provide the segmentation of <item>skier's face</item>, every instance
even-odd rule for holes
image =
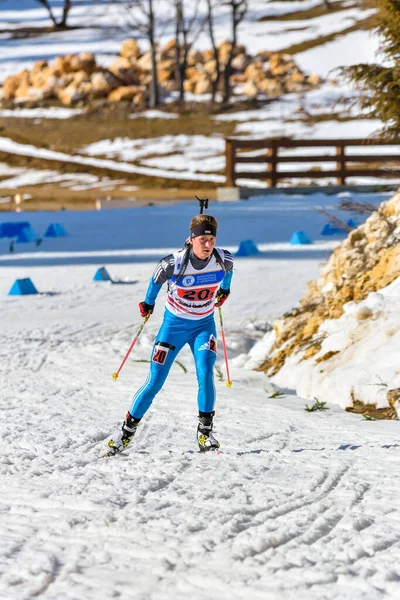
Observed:
[[[202,260],[209,258],[214,248],[216,241],[216,237],[212,235],[202,235],[192,238],[190,241],[193,247],[193,251],[196,257]]]

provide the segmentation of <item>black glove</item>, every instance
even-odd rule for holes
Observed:
[[[215,306],[217,307],[221,307],[225,301],[226,301],[230,293],[230,289],[226,289],[220,288],[217,293]]]
[[[144,318],[150,314],[152,314],[154,309],[154,305],[150,305],[143,301],[138,304],[141,315]]]

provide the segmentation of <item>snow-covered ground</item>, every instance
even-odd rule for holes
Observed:
[[[399,443],[398,422],[366,421],[330,403],[326,412],[308,413],[303,409],[314,402],[287,390],[281,398],[269,398],[275,389],[263,374],[242,368],[236,359],[264,336],[274,318],[296,305],[305,291],[306,282],[316,277],[331,248],[343,237],[325,238],[319,234],[326,220],[316,207],[337,211],[337,196],[277,196],[236,203],[210,204],[210,211],[220,221],[219,245],[235,250],[242,239],[253,239],[263,252],[253,257],[236,259],[232,293],[223,310],[234,387],[229,388],[217,377],[216,429],[224,451],[218,455],[199,455],[196,446],[196,380],[190,352],[184,349],[139,430],[128,454],[107,460],[101,458],[110,433],[122,422],[132,395],[147,375],[149,352],[162,318],[163,292],[140,340],[115,383],[112,378],[140,325],[137,303],[142,300],[155,262],[169,250],[179,248],[186,237],[190,217],[198,211],[195,203],[114,211],[3,214],[1,221],[28,221],[41,237],[50,222],[62,222],[69,235],[64,238],[45,238],[40,246],[17,243],[10,254],[8,240],[0,240],[0,436],[3,444],[0,460],[0,600],[95,600],[113,598],[124,600],[255,600],[395,600],[400,596]],[[34,296],[7,296],[14,279],[30,277],[41,294]],[[314,244],[294,247],[287,242],[294,230],[305,230]],[[93,282],[94,271],[105,264],[116,283]],[[379,203],[388,195],[354,198]],[[392,314],[396,315],[397,297],[392,295]],[[222,354],[217,362],[224,373]]]
[[[67,172],[61,173],[50,169],[51,161],[58,161],[67,164],[77,164],[108,169],[120,174],[128,173],[186,181],[201,181],[223,186],[226,176],[220,173],[225,169],[225,141],[219,134],[207,136],[178,134],[146,139],[133,139],[129,137],[106,139],[81,148],[78,154],[68,154],[28,144],[23,144],[0,136],[0,151],[8,154],[39,158],[49,161],[49,168],[44,170],[8,168],[6,164],[1,165],[1,174],[6,178],[0,182],[0,189],[16,189],[24,185],[61,182],[65,186],[81,189],[97,187],[105,190],[119,182],[87,174],[75,175]],[[247,122],[242,122],[243,112],[236,113],[238,121],[237,131],[251,133],[253,137],[264,138],[266,134],[273,135],[293,134],[297,131],[296,137],[332,138],[343,137],[367,137],[379,128],[379,121],[366,119],[342,122],[328,121],[317,125],[287,122],[275,119],[265,111],[260,116],[251,111]],[[328,162],[312,163],[301,163],[291,162],[279,166],[280,171],[295,169],[300,171],[317,166],[322,170],[329,170],[333,164]],[[372,147],[370,143],[367,148],[357,148],[354,153],[369,152],[399,154],[400,146]],[[250,180],[239,178],[238,185],[258,187],[267,187],[265,180]],[[252,165],[238,165],[237,171],[264,171],[267,165],[260,163]],[[348,184],[377,183],[377,179],[357,176],[348,178]],[[290,149],[290,156],[312,154],[316,149]],[[379,183],[399,183],[399,177],[380,178]],[[288,178],[282,184],[290,185],[295,182]],[[335,183],[335,179],[325,180],[326,185]],[[331,154],[334,149],[328,148],[325,155]],[[288,152],[282,149],[282,155]],[[124,184],[123,178],[119,183]],[[281,109],[286,110],[284,104]]]

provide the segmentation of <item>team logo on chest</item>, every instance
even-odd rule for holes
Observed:
[[[190,275],[186,276],[182,279],[182,285],[186,287],[192,286],[195,281],[195,277]]]

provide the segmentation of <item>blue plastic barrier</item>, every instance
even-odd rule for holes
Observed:
[[[21,233],[23,229],[27,228],[31,228],[31,224],[28,222],[4,222],[0,224],[0,238],[10,238],[17,237]]]
[[[63,225],[58,223],[53,223],[49,225],[44,234],[44,237],[52,238],[59,237],[63,237],[68,235]]]
[[[329,223],[326,223],[321,231],[321,235],[326,236],[344,233],[344,230],[337,227],[335,227]]]
[[[16,243],[27,243],[32,242],[38,240],[38,236],[31,226],[30,226],[23,228],[18,235],[16,239]]]
[[[106,268],[104,267],[100,267],[96,272],[93,278],[94,281],[112,281],[112,280]]]
[[[259,253],[259,251],[254,241],[252,240],[245,240],[240,242],[239,248],[237,252],[236,251],[235,256],[249,256],[254,255]]]
[[[290,239],[290,244],[295,245],[311,244],[312,242],[304,231],[297,231],[292,234],[292,235]]]
[[[26,278],[22,279],[16,279],[10,290],[8,295],[27,295],[38,294],[37,290],[30,278]]]
[[[321,235],[325,236],[339,234],[345,234],[346,232],[345,230],[338,227],[336,227],[330,223],[326,223],[321,231]],[[351,218],[347,220],[347,225],[352,229],[357,227],[358,226],[353,219],[352,220]]]

